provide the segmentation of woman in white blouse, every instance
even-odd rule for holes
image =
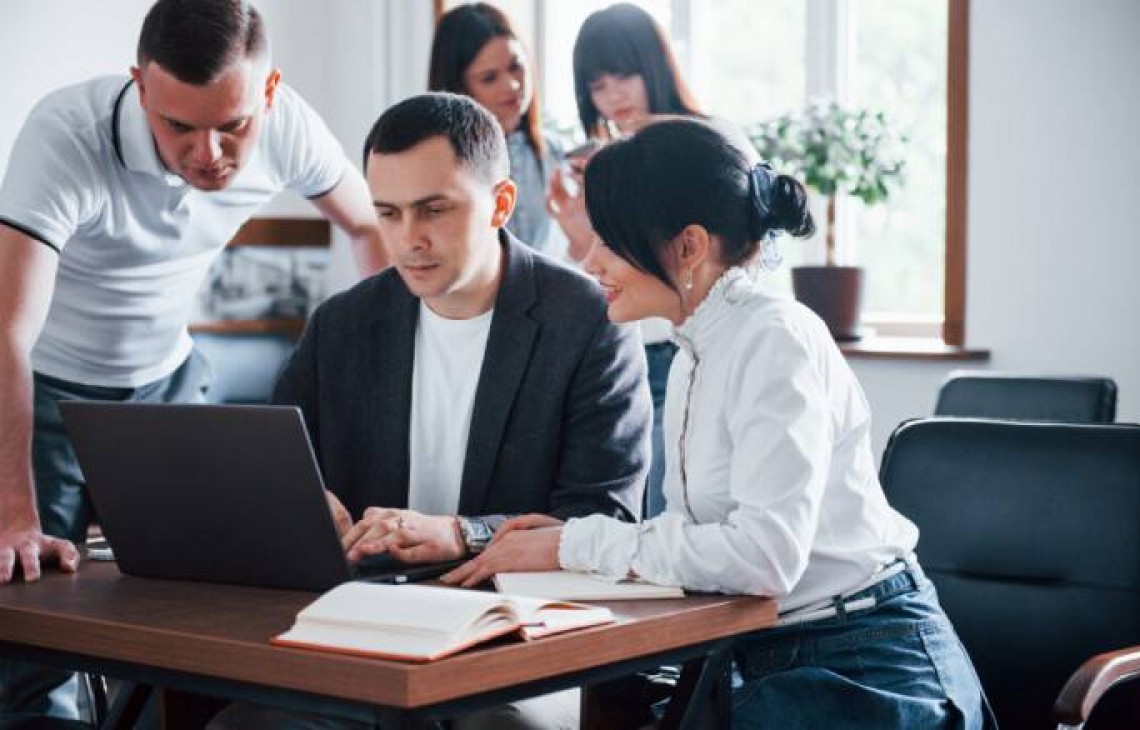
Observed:
[[[971,663],[913,555],[918,529],[885,502],[870,446],[870,412],[860,385],[820,320],[800,304],[761,292],[745,268],[776,231],[808,236],[814,229],[801,184],[762,165],[751,165],[743,151],[710,125],[693,119],[659,122],[600,151],[586,169],[588,215],[598,236],[585,265],[607,291],[610,319],[623,323],[657,315],[671,320],[681,349],[670,372],[665,413],[667,511],[639,525],[593,516],[561,523],[537,514],[506,522],[487,551],[444,579],[471,586],[500,571],[567,569],[675,585],[694,590],[772,596],[780,602],[781,626],[738,638],[733,655],[743,683],[734,690],[733,727],[981,728],[993,721]]]

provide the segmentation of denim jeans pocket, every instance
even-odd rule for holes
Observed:
[[[985,696],[976,672],[956,633],[948,621],[932,621],[919,634],[946,696],[963,715],[965,728],[996,727],[996,722]]]
[[[845,641],[820,641],[819,661],[862,684],[906,696],[934,698],[943,696],[943,682],[935,668],[922,636],[928,622],[899,623],[876,626],[853,632],[844,637]]]
[[[799,654],[800,643],[799,638],[768,640],[743,638],[738,640],[733,650],[733,657],[741,678],[746,683],[777,672],[786,670],[793,666]]]

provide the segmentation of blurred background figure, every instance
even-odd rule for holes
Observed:
[[[508,17],[500,10],[484,2],[458,6],[441,16],[437,25],[431,50],[428,87],[432,91],[448,91],[469,96],[486,108],[497,118],[507,138],[512,178],[519,189],[517,206],[507,227],[518,238],[535,249],[556,256],[561,254],[564,244],[551,222],[545,203],[548,184],[561,157],[561,147],[542,131],[540,104],[534,73],[526,51]]]
[[[663,29],[647,12],[632,4],[620,3],[591,14],[582,26],[574,46],[573,61],[574,84],[579,120],[588,139],[594,142],[568,152],[569,181],[561,174],[552,179],[549,207],[569,241],[568,252],[576,262],[583,259],[596,238],[585,209],[582,174],[589,157],[606,142],[624,136],[661,117],[705,117],[679,71],[675,56]],[[647,486],[643,518],[653,517],[664,509],[661,484],[664,472],[664,452],[662,421],[666,386],[670,366],[677,347],[671,340],[671,325],[663,319],[649,318],[640,323],[648,362],[648,373],[654,408],[653,455]]]

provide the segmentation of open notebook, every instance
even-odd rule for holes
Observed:
[[[572,600],[597,601],[684,598],[683,588],[628,580],[616,581],[589,573],[568,571],[549,571],[545,572],[527,572],[499,573],[492,578],[496,587],[501,593],[523,595],[552,600]]]
[[[270,640],[275,644],[415,662],[426,662],[444,657],[493,638],[514,633],[526,641],[576,629],[613,622],[610,610],[576,604],[469,590],[431,586],[346,583],[329,591],[300,612],[292,629]]]

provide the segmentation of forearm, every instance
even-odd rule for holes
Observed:
[[[764,595],[783,599],[794,589],[806,566],[808,547],[789,540],[775,529],[761,530],[758,520],[738,513],[727,516],[724,521],[699,524],[688,522],[678,513],[665,513],[638,525],[620,523],[595,516],[568,522],[564,528],[559,553],[560,564],[564,569],[595,572],[616,578],[634,575],[653,583],[682,586],[691,590],[735,594]]]
[[[321,213],[348,236],[351,242],[353,255],[359,273],[365,278],[381,271],[388,265],[371,196],[364,179],[351,166],[343,178],[331,191],[312,201]]]
[[[567,253],[574,262],[580,264],[587,256],[596,237],[592,230],[580,231],[569,230],[563,226],[563,232],[566,236],[568,242]]]
[[[389,264],[382,242],[378,228],[374,226],[363,226],[356,230],[349,232],[354,260],[361,278],[366,278],[387,268]]]
[[[572,518],[598,514],[627,522],[631,522],[637,520],[627,504],[634,504],[640,498],[635,488],[623,480],[614,484],[570,489],[556,489],[552,497],[550,508],[542,513],[563,521]],[[506,521],[519,517],[522,513],[466,515],[484,521],[495,532]]]
[[[0,529],[38,527],[38,517],[30,456],[33,417],[32,378],[28,355],[13,342],[0,343],[0,423],[5,424],[0,434]]]

